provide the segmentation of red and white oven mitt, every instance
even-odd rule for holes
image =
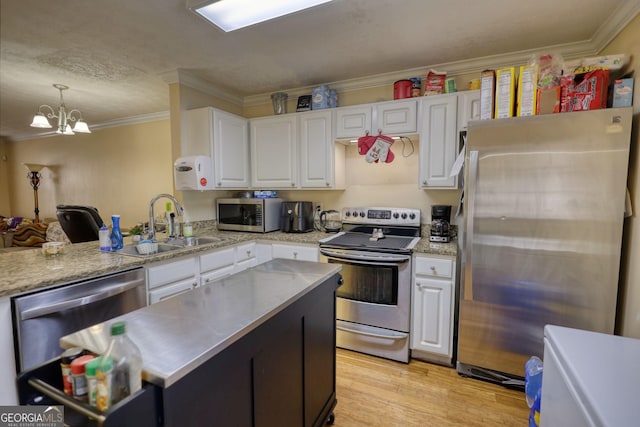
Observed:
[[[360,155],[366,155],[365,160],[369,163],[376,162],[391,163],[394,159],[394,155],[390,148],[394,141],[391,137],[384,135],[371,136],[367,135],[358,139],[358,150]]]

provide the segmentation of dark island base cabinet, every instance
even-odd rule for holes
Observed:
[[[255,427],[285,426],[318,427],[333,419],[333,410],[336,404],[335,384],[336,372],[335,333],[335,291],[338,286],[339,275],[335,275],[168,388],[162,389],[146,383],[141,391],[113,409],[113,415],[107,414],[104,425],[137,426],[157,425],[172,427],[194,426]],[[42,367],[26,373],[19,378],[19,391],[21,403],[32,402],[35,391],[30,383],[37,379],[55,382],[54,376],[59,374],[59,361],[49,364],[48,373],[55,368],[55,374],[47,376]],[[116,415],[125,422],[114,423]],[[120,418],[128,413],[130,418]]]

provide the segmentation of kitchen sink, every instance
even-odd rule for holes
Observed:
[[[144,258],[150,256],[160,253],[167,252],[175,250],[182,249],[184,246],[163,243],[159,243],[157,252],[148,255],[139,253],[136,248],[137,244],[128,244],[124,246],[121,250],[114,252],[124,255],[135,256]]]
[[[155,255],[160,253],[172,251],[189,247],[195,247],[207,244],[214,243],[226,240],[225,238],[211,237],[195,237],[191,238],[179,238],[167,239],[158,243],[158,248],[157,252],[150,254],[141,254],[136,250],[137,243],[124,245],[123,250],[115,251],[118,253],[131,256],[142,257],[142,258]]]
[[[214,243],[226,240],[227,239],[215,237],[193,237],[191,238],[180,238],[168,239],[164,242],[168,245],[173,245],[177,246],[184,247],[198,246],[207,244]]]

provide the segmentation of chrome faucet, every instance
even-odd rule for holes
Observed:
[[[155,196],[151,199],[149,209],[149,220],[148,235],[148,239],[154,240],[155,236],[155,227],[154,210],[154,206],[155,202],[161,198],[166,198],[172,201],[175,207],[177,215],[183,216],[184,212],[184,209],[175,197],[169,194],[162,193]]]

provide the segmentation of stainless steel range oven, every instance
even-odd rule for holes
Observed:
[[[420,211],[416,209],[390,208],[343,208],[341,214],[343,225],[343,231],[320,242],[321,261],[342,264],[343,285],[337,290],[337,346],[407,363],[409,359],[409,340],[412,268],[411,263],[411,252],[420,239]]]

